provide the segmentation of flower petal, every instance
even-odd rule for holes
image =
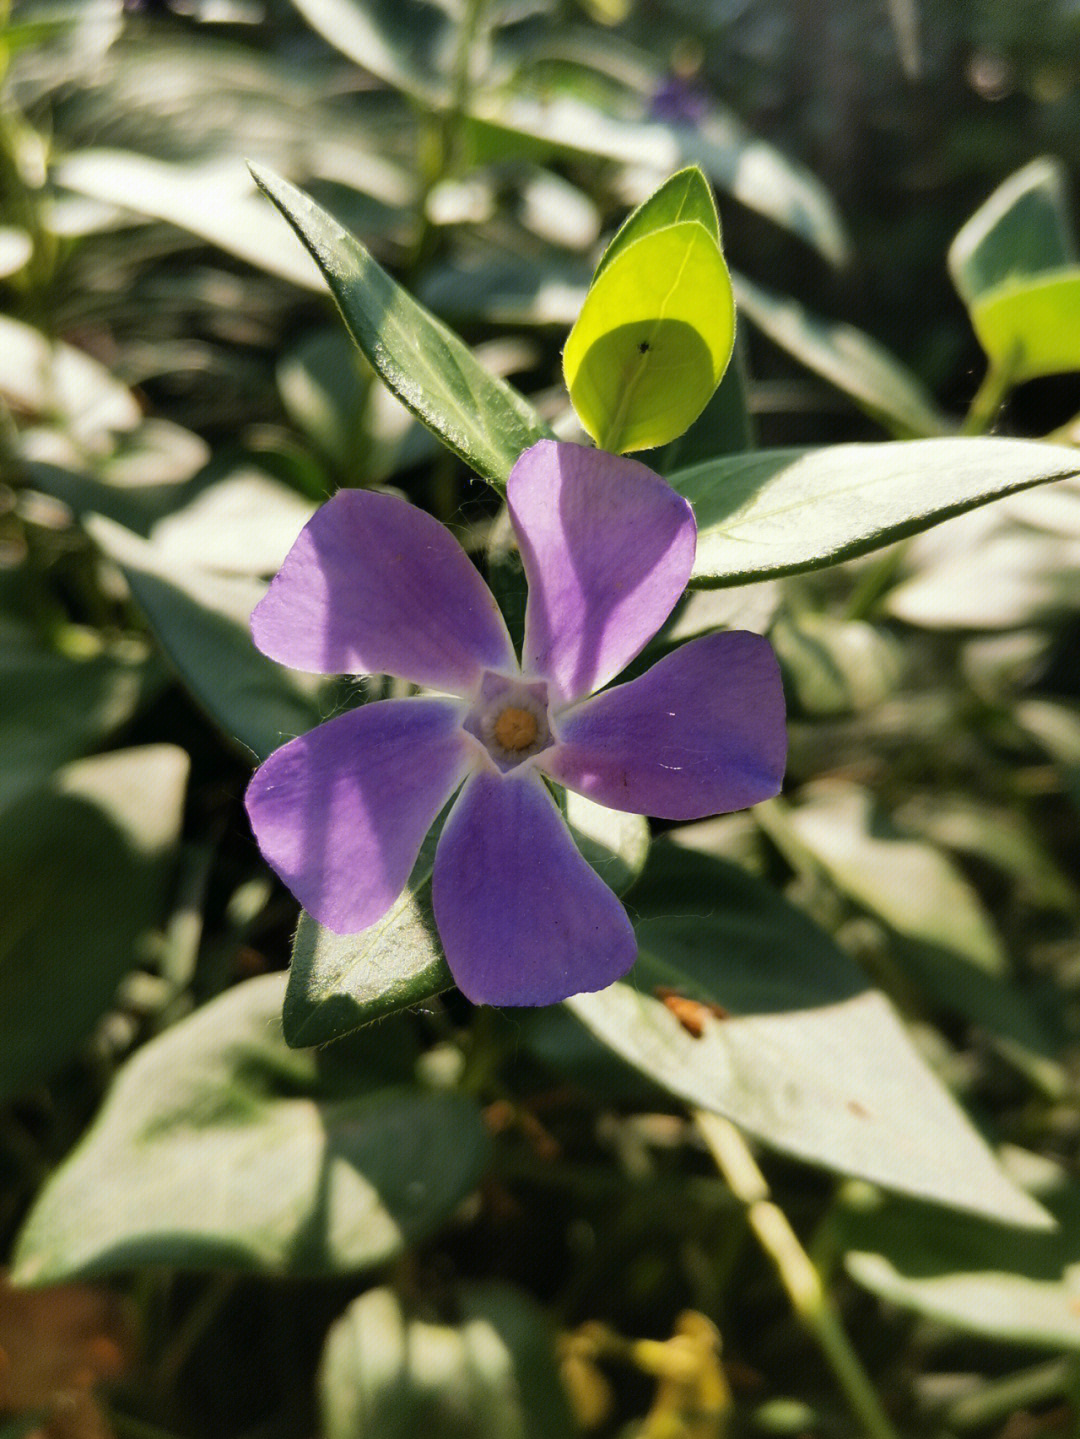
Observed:
[[[451,700],[421,697],[372,703],[342,714],[276,750],[253,775],[244,802],[263,856],[311,915],[335,933],[354,933],[377,921],[403,889],[430,825],[467,773],[475,747],[460,728],[463,707]]]
[[[557,720],[559,743],[541,757],[540,765],[553,779],[609,808],[683,820],[744,808],[777,794],[781,786],[786,756],[785,706],[779,668],[770,645],[760,635],[730,630],[690,641],[659,661],[643,675],[582,702]]]
[[[524,453],[515,464],[508,483],[508,502],[529,585],[523,663],[525,670],[548,679],[561,700],[576,699],[604,685],[624,668],[665,621],[689,579],[696,547],[696,526],[690,505],[661,478],[636,461],[571,444],[541,440]]]
[[[636,957],[636,939],[622,905],[577,850],[557,806],[536,774],[502,777],[483,770],[468,780],[443,830],[436,853],[433,881],[434,913],[448,963],[460,990],[475,1003],[502,1005],[548,1005],[575,993],[603,988],[627,972]]]
[[[318,510],[301,532],[269,590],[252,614],[252,633],[258,647],[270,657],[293,668],[321,673],[388,673],[416,683],[463,693],[472,688],[482,668],[516,668],[513,646],[495,600],[460,545],[436,519],[398,497],[364,490],[342,490]]]

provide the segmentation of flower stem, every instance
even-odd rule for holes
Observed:
[[[1077,1369],[1075,1357],[1054,1359],[982,1384],[976,1391],[955,1400],[942,1416],[949,1429],[967,1430],[986,1427],[1010,1415],[1057,1397],[1068,1397],[1075,1392]]]
[[[872,1383],[853,1348],[818,1273],[783,1213],[770,1197],[769,1186],[737,1127],[717,1115],[697,1110],[694,1118],[714,1161],[734,1194],[744,1205],[749,1226],[775,1266],[796,1313],[821,1350],[854,1414],[858,1417],[870,1439],[898,1439]]]
[[[961,434],[979,436],[989,432],[997,419],[1000,410],[1012,388],[1020,353],[1018,348],[1003,361],[992,361],[972,401],[961,428]]]

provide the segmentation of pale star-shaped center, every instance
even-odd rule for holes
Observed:
[[[547,684],[542,681],[527,682],[518,677],[504,675],[494,671],[486,671],[479,685],[475,704],[464,722],[464,728],[482,743],[498,769],[504,774],[547,748],[553,743],[548,712]]]

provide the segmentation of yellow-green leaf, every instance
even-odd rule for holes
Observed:
[[[652,232],[623,249],[594,281],[564,351],[564,373],[572,402],[584,427],[603,449],[625,452],[662,445],[682,434],[705,407],[725,371],[734,341],[734,304],[727,266],[712,234],[699,221],[683,221]]]
[[[1035,378],[1080,370],[1080,267],[1074,266],[1008,282],[979,296],[971,305],[971,321],[981,344],[991,361],[1006,369],[1015,383]]]

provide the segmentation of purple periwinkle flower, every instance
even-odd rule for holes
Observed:
[[[577,850],[544,776],[613,809],[683,820],[746,807],[778,792],[786,751],[783,695],[776,659],[763,637],[738,631],[705,635],[668,654],[635,680],[604,689],[659,629],[686,587],[694,559],[697,531],[691,507],[664,480],[636,461],[569,444],[541,441],[519,457],[508,482],[508,504],[529,587],[521,665],[495,600],[458,542],[431,516],[395,496],[360,490],[339,491],[306,525],[251,619],[256,645],[269,656],[296,669],[325,673],[388,673],[435,693],[362,704],[282,746],[255,772],[245,797],[248,813],[264,857],[317,921],[337,933],[359,932],[379,920],[400,894],[433,820],[460,788],[437,845],[432,882],[435,917],[447,961],[460,990],[477,1004],[540,1005],[606,986],[626,973],[637,955],[634,932],[619,900]]]

